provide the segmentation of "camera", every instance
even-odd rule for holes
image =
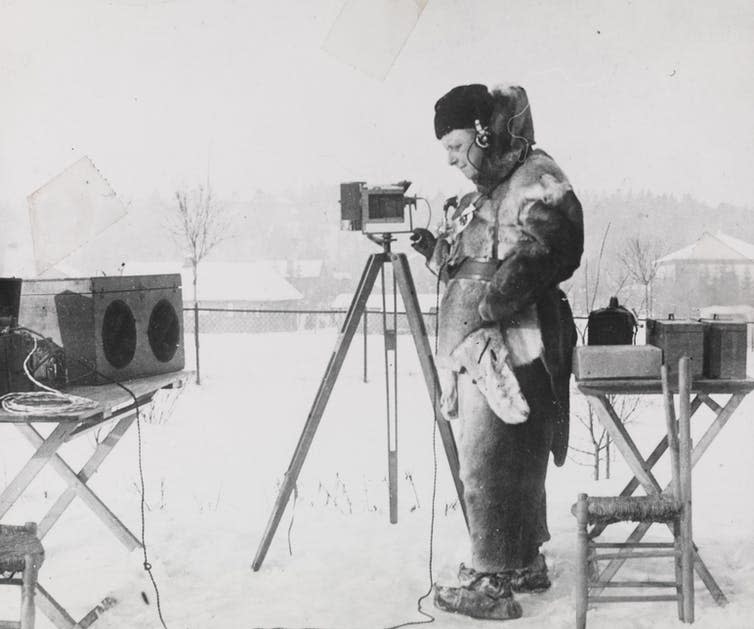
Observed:
[[[396,184],[387,185],[367,186],[365,182],[357,182],[341,183],[341,229],[348,231],[361,231],[366,234],[407,233],[413,231],[413,220],[411,209],[416,207],[416,197],[410,197],[405,194],[412,182],[402,181]]]

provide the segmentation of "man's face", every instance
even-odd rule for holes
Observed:
[[[457,167],[467,178],[473,181],[477,178],[483,157],[483,151],[474,141],[476,134],[474,129],[456,129],[449,132],[441,138],[441,143],[447,152],[449,165]]]

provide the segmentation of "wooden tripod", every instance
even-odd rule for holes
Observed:
[[[407,317],[437,425],[443,444],[464,517],[468,523],[463,497],[463,486],[459,477],[459,464],[456,443],[449,423],[443,419],[440,410],[440,388],[431,348],[417,298],[415,287],[405,254],[395,254],[390,251],[391,235],[384,235],[381,241],[383,252],[371,255],[367,262],[317,393],[280,489],[267,525],[252,565],[253,570],[258,571],[262,564],[291,495],[349,348],[362,316],[376,279],[385,264],[391,263],[395,280],[400,290]],[[391,522],[397,522],[397,453],[392,444],[390,416],[391,408],[389,373],[388,378],[388,460]],[[395,349],[395,329],[391,335],[385,335],[386,360]]]

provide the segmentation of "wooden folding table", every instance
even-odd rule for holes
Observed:
[[[619,395],[649,395],[662,393],[661,381],[652,379],[616,380],[577,380],[578,389],[586,396],[616,447],[626,461],[634,476],[621,492],[620,496],[630,496],[640,485],[648,495],[659,494],[667,489],[660,486],[651,471],[667,449],[667,434],[663,437],[648,457],[644,459],[616,412],[608,396]],[[715,415],[714,419],[694,446],[692,453],[692,467],[696,464],[729,420],[747,394],[754,390],[754,378],[732,380],[714,379],[695,379],[692,384],[693,399],[691,409],[691,416],[703,405],[709,407]],[[695,569],[716,602],[721,606],[729,602],[695,549]],[[600,574],[599,581],[611,581],[624,562],[621,557],[610,561]],[[637,526],[626,541],[637,542],[643,538],[652,524],[642,523]],[[709,396],[718,394],[727,396],[726,401],[721,405]],[[595,526],[588,534],[593,537],[599,535],[605,527]],[[677,381],[671,384],[671,389],[677,393]]]
[[[151,402],[158,390],[183,386],[187,372],[175,372],[127,381],[121,383],[133,393],[133,398],[127,391],[115,384],[72,387],[67,393],[91,399],[98,403],[98,408],[81,412],[64,412],[54,415],[20,415],[10,413],[0,408],[0,424],[14,425],[35,449],[28,461],[0,494],[0,522],[35,478],[48,463],[69,485],[38,524],[38,535],[41,539],[47,534],[77,495],[129,551],[141,546],[141,542],[102,501],[87,484],[109,454],[136,419],[136,409]],[[58,453],[63,444],[94,429],[101,428],[106,423],[111,426],[106,436],[101,439],[88,460],[78,472],[74,471]],[[78,622],[74,621],[46,590],[38,585],[37,606],[60,629],[85,629],[99,616],[97,607]],[[54,425],[52,431],[45,436],[33,425],[42,423]]]

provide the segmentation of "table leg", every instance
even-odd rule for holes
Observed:
[[[35,598],[35,603],[48,619],[59,629],[79,629],[79,625],[55,599],[37,582],[37,595]]]
[[[693,449],[692,456],[692,467],[696,464],[709,446],[733,414],[746,394],[733,394],[724,407],[720,407],[705,394],[699,394],[694,401],[692,412],[699,407],[696,401],[702,401],[712,408],[719,408],[716,418]],[[642,463],[641,456],[606,398],[602,396],[589,396],[603,420],[603,424],[610,433],[621,432],[618,427],[623,428],[622,432],[625,436],[623,447],[619,448],[630,467],[642,470],[647,465],[651,468],[656,461]],[[700,577],[718,605],[725,605],[728,601],[694,547],[694,566]],[[647,469],[647,474],[636,474],[624,491],[628,490],[634,482],[641,482],[648,494],[657,493],[654,489],[656,482]],[[612,579],[623,564],[625,559],[612,559],[600,575],[599,581],[608,581]],[[640,542],[650,527],[652,523],[643,523],[637,526],[626,541],[632,543]],[[655,449],[652,456],[659,450],[657,460],[668,446],[666,437]],[[646,485],[647,475],[654,481]],[[629,456],[636,456],[638,460],[631,461]],[[595,594],[600,593],[595,589]]]
[[[121,419],[94,451],[93,455],[77,475],[59,455],[54,454],[51,459],[52,468],[68,483],[69,487],[53,506],[40,523],[38,529],[40,539],[44,537],[76,495],[95,513],[129,551],[141,546],[139,540],[108,508],[86,484],[102,462],[117,443],[136,418],[133,414]],[[18,428],[31,443],[38,444],[42,438],[35,428],[28,424],[17,424]]]
[[[38,439],[35,443],[37,449],[30,459],[16,476],[6,487],[0,495],[0,518],[4,516],[28,486],[51,459],[56,456],[56,452],[65,441],[68,435],[76,426],[76,422],[60,422],[46,439],[37,433]],[[15,424],[20,427],[26,424]]]
[[[104,599],[80,620],[76,622],[64,608],[37,582],[35,602],[44,615],[59,629],[86,629],[94,624],[103,613],[117,604],[117,600],[111,597],[107,597]]]
[[[668,448],[667,438],[666,434],[659,442],[646,461],[648,468],[652,469]],[[619,494],[622,497],[631,496],[639,486],[639,481],[635,475]],[[590,539],[598,536],[606,529],[607,524],[595,524],[589,531],[589,535]],[[703,402],[701,397],[698,394],[692,402],[690,410],[690,416],[693,416],[698,409],[702,406]]]
[[[605,395],[589,396],[589,400],[593,405],[600,420],[618,449],[629,466],[634,475],[649,494],[658,494],[662,491],[659,484],[650,471],[651,467],[643,459],[641,454]]]
[[[746,394],[737,393],[732,395],[728,402],[719,410],[716,418],[698,441],[695,446],[692,452],[692,465],[698,461],[725,425],[736,410],[746,395]],[[702,398],[708,405],[716,403],[707,396],[703,394]]]

